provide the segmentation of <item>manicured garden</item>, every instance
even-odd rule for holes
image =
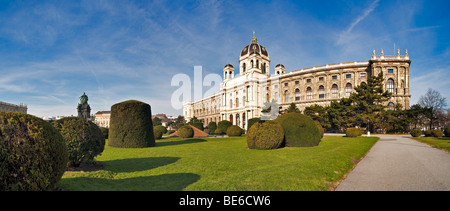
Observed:
[[[110,147],[107,143],[102,155],[96,157],[95,161],[103,165],[103,169],[92,171],[66,171],[57,186],[65,190],[189,190],[212,191],[232,190],[253,191],[262,190],[267,191],[290,190],[294,191],[311,190],[333,190],[338,183],[368,151],[379,138],[373,137],[339,137],[325,136],[317,147],[287,147],[271,150],[253,150],[248,148],[245,135],[242,137],[210,138],[173,138],[157,140],[155,147],[141,148],[122,148]]]

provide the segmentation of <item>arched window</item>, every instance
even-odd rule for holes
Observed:
[[[337,84],[333,84],[332,87],[332,91],[331,89],[332,95],[333,98],[337,98],[339,97],[339,93],[338,86]]]
[[[239,108],[239,98],[236,98],[236,108]]]
[[[270,102],[270,97],[268,92],[266,95],[266,102]]]
[[[259,60],[256,60],[256,68],[259,68]]]
[[[390,110],[394,111],[395,109],[395,104],[392,102],[391,101],[388,105],[388,110]]]
[[[254,63],[252,59],[251,61],[251,67],[253,68],[254,67]]]
[[[347,97],[350,96],[353,91],[352,88],[352,84],[351,83],[347,83],[346,86],[345,91],[346,89],[346,95]]]
[[[266,63],[263,63],[262,66],[262,73],[265,74],[266,72]]]
[[[232,124],[233,122],[233,116],[234,115],[230,114],[230,119],[229,119]]]
[[[243,63],[243,72],[247,71],[246,70],[246,63]]]
[[[233,102],[231,98],[230,101],[230,108],[233,108]]]
[[[306,94],[307,95],[306,99],[309,99],[307,100],[312,99],[312,88],[311,87],[307,87]]]
[[[289,92],[287,89],[285,92],[285,102],[289,102]]]
[[[275,99],[277,103],[279,101],[279,97],[278,92],[275,92]]]
[[[300,91],[297,87],[297,89],[295,89],[295,101],[299,101],[300,99]]]
[[[388,92],[393,93],[394,93],[394,80],[392,79],[388,79],[387,84],[387,88]]]
[[[243,101],[242,99],[243,103],[244,108],[245,107],[246,99],[245,95],[244,97],[243,95]]]
[[[325,98],[325,90],[323,85],[319,86],[319,98],[322,99],[320,98]]]

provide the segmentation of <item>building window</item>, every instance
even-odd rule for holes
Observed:
[[[251,61],[251,68],[255,67],[254,66],[254,63],[252,59]]]
[[[279,101],[279,97],[278,92],[275,92],[275,99],[277,103]]]
[[[337,75],[333,75],[332,78],[332,80],[337,80]]]
[[[347,97],[351,95],[352,91],[352,84],[351,83],[347,83],[346,86],[346,95]]]
[[[243,63],[243,72],[247,71],[246,70],[246,63]]]
[[[351,78],[351,74],[346,74],[346,77],[347,79]]]
[[[266,63],[263,63],[262,66],[262,73],[265,74],[266,72]]]
[[[394,73],[394,69],[390,68],[387,70],[388,73],[393,74]]]
[[[324,79],[324,77],[319,77],[319,81],[323,81]]]
[[[287,87],[288,85],[288,83],[284,83],[284,86]]]
[[[259,68],[259,60],[256,60],[256,68]]]
[[[306,91],[307,97],[306,99],[309,99],[307,100],[312,99],[312,88],[310,87],[308,87]]]
[[[332,93],[332,97],[334,98],[338,98],[339,96],[338,85],[337,84],[333,84],[332,87],[332,91],[331,89]]]
[[[285,102],[289,102],[289,93],[287,89],[285,92]]]
[[[239,106],[239,98],[236,98],[236,108],[240,107]]]
[[[233,106],[233,102],[231,98],[230,100],[230,108],[233,108],[232,104]]]
[[[366,73],[362,72],[364,73],[360,73],[360,77],[362,78],[366,78]]]
[[[295,85],[298,85],[299,83],[298,79],[296,82],[295,80]]]
[[[388,104],[388,110],[390,110],[394,111],[395,109],[395,104],[391,102]]]
[[[243,105],[245,108],[246,99],[245,95],[244,97],[243,95]]]
[[[325,90],[323,85],[319,86],[319,99],[325,98]]]
[[[311,79],[307,79],[306,81],[307,83],[311,83]]]
[[[299,101],[300,99],[300,90],[299,89],[295,89],[295,101]]]
[[[387,88],[388,92],[393,93],[394,93],[394,80],[392,79],[388,79],[387,84]]]

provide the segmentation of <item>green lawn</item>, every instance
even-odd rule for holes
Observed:
[[[356,161],[362,158],[379,138],[373,137],[363,137],[353,138],[325,136],[318,147],[289,147],[273,150],[248,150],[245,137],[192,139],[172,138],[157,141],[156,147],[146,148],[115,148],[106,146],[104,152],[95,159],[104,165],[106,169],[90,172],[66,172],[57,185],[67,190],[198,190],[205,191],[209,190],[220,191],[235,190],[241,191],[305,190],[332,190],[354,166]]]
[[[450,152],[450,137],[443,137],[439,138],[431,137],[413,137],[413,139],[414,139],[427,144],[433,147],[444,150],[448,152]]]

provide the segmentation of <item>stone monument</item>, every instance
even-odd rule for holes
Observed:
[[[91,109],[88,103],[88,97],[84,92],[83,94],[80,98],[80,103],[78,105],[77,109],[78,113],[78,117],[85,118],[85,119],[89,119],[90,117],[90,113]]]

